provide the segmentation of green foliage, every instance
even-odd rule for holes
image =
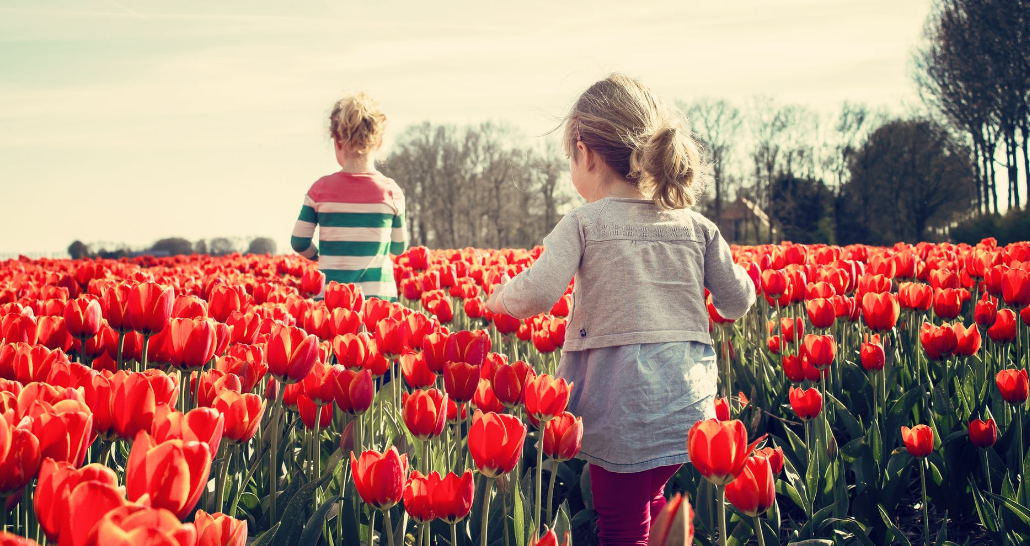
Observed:
[[[975,216],[958,224],[950,230],[951,239],[955,242],[974,245],[984,239],[993,237],[997,240],[999,245],[1006,245],[1015,242],[1026,240],[1030,235],[1030,210],[1013,210],[1008,211],[1005,215],[990,214]]]

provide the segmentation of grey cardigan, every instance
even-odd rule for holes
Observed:
[[[733,263],[729,246],[711,221],[689,209],[661,211],[651,201],[608,197],[569,211],[543,241],[545,250],[530,268],[522,272],[503,287],[500,298],[508,314],[522,319],[548,311],[563,294],[575,276],[572,308],[568,320],[564,350],[571,351],[623,345],[683,341],[711,342],[704,289],[710,290],[715,308],[727,319],[741,318],[755,301],[755,286],[743,268]]]

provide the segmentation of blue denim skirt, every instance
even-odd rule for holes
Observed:
[[[584,436],[579,457],[612,472],[626,473],[689,462],[686,445],[690,428],[698,421],[715,417],[714,403],[718,376],[716,354],[710,345],[693,341],[618,346],[563,352],[557,376],[574,383],[567,410],[583,418]]]

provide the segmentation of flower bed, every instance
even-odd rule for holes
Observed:
[[[415,247],[396,259],[400,304],[366,298],[352,286],[329,284],[322,301],[323,276],[308,262],[292,257],[232,256],[95,261],[11,260],[0,265],[0,493],[6,502],[2,543],[127,544],[348,544],[513,544],[596,541],[588,468],[576,458],[583,421],[564,410],[572,386],[555,377],[571,298],[568,293],[546,314],[524,320],[487,313],[483,301],[504,275],[513,276],[530,265],[542,249],[433,251]],[[740,321],[727,322],[710,306],[714,344],[720,356],[718,419],[696,424],[689,437],[691,460],[670,483],[677,496],[654,525],[655,542],[675,543],[691,535],[703,544],[744,542],[755,535],[766,544],[813,539],[842,543],[882,544],[965,539],[958,532],[1010,543],[1030,541],[1030,494],[1022,483],[1027,461],[1023,432],[1030,360],[1030,244],[1020,243],[1001,248],[987,241],[975,246],[922,243],[891,248],[782,245],[733,249],[754,280],[760,303]]]

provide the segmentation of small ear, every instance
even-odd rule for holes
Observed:
[[[375,148],[375,151],[379,151],[381,148],[383,144],[383,139],[384,138],[380,137],[377,144]]]
[[[338,139],[334,137],[333,139],[334,141],[334,145],[336,150],[342,150],[342,144],[339,139]]]
[[[586,167],[587,171],[593,171],[595,167],[596,154],[587,146],[581,141],[577,141],[577,149]]]

